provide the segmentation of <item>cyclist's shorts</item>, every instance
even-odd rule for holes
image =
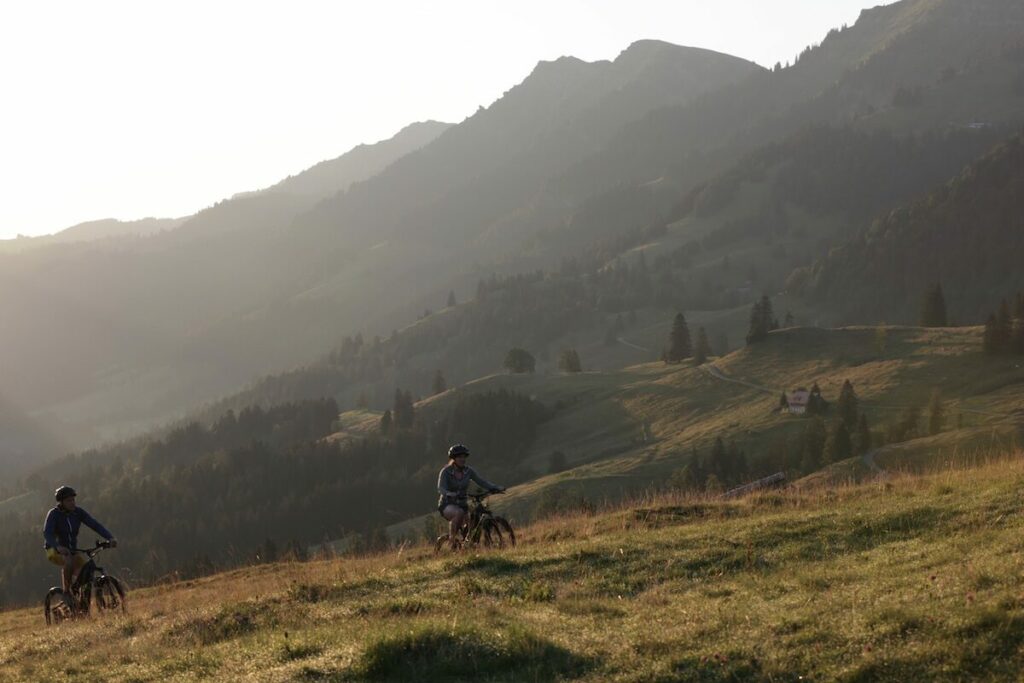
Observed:
[[[47,559],[52,563],[58,566],[64,566],[64,557],[54,548],[47,548],[46,553]],[[87,560],[80,554],[72,555],[75,568],[79,569],[86,564]]]

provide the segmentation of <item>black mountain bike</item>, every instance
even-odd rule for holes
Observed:
[[[106,574],[103,568],[96,565],[95,558],[101,551],[110,547],[110,543],[97,541],[94,548],[86,550],[76,549],[71,552],[87,554],[89,561],[83,566],[70,590],[71,595],[66,595],[61,587],[51,587],[45,597],[44,612],[47,625],[58,624],[64,620],[88,614],[94,597],[97,612],[109,611],[125,613],[125,592],[120,580],[113,576]]]
[[[447,549],[457,550],[472,546],[480,545],[487,547],[503,548],[505,546],[515,546],[516,540],[514,531],[510,523],[502,517],[496,515],[485,505],[484,500],[491,495],[491,492],[467,496],[472,500],[469,511],[468,520],[458,532],[453,542],[448,533],[438,537],[435,542],[434,553]]]

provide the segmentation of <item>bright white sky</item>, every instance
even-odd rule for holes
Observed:
[[[820,41],[829,29],[855,21],[861,9],[891,0],[522,0],[500,3],[483,0],[358,2],[181,0],[163,2],[52,0],[45,2],[4,2],[0,8],[0,238],[52,232],[88,219],[184,216],[234,193],[263,187],[359,144],[387,138],[411,121],[433,119],[458,122],[522,80],[538,61],[571,54],[586,60],[611,59],[635,39],[650,38],[713,49],[769,65],[790,60],[806,45]]]

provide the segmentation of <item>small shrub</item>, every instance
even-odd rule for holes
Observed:
[[[503,632],[492,631],[485,633],[464,629],[446,630],[432,625],[403,635],[382,638],[368,647],[350,673],[355,680],[380,681],[384,680],[435,681],[458,680],[474,681],[498,676],[506,680],[552,680],[558,678],[575,678],[584,673],[592,662],[521,628],[513,628]]]

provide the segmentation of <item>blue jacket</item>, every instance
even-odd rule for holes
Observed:
[[[44,545],[46,549],[61,545],[70,549],[77,549],[77,539],[80,527],[83,523],[107,540],[113,539],[113,535],[87,512],[79,506],[70,514],[58,505],[51,509],[47,515],[43,529]]]

